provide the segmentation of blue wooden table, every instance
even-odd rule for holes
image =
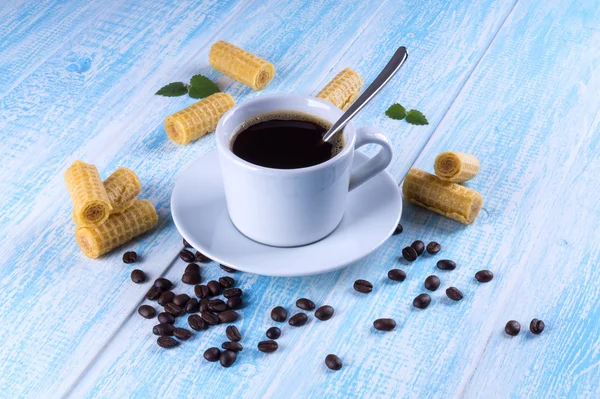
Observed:
[[[305,0],[176,1],[168,0],[4,0],[0,6],[0,297],[0,397],[62,397],[217,397],[265,398],[506,397],[600,397],[600,199],[600,8],[596,0],[403,0],[399,1]],[[162,126],[164,117],[194,102],[189,97],[167,98],[153,95],[164,84],[204,73],[239,102],[270,92],[315,93],[342,68],[352,67],[369,83],[398,46],[406,45],[411,56],[399,74],[358,118],[357,125],[374,125],[386,130],[397,151],[389,170],[399,183],[411,166],[431,171],[435,155],[446,149],[477,154],[483,167],[470,185],[484,196],[484,208],[474,224],[466,227],[406,203],[402,219],[404,233],[392,237],[381,249],[344,270],[307,278],[272,278],[240,273],[234,276],[247,295],[239,325],[245,349],[230,370],[202,360],[204,349],[224,342],[224,326],[206,330],[173,351],[159,348],[150,330],[157,320],[143,320],[136,312],[149,285],[133,285],[120,255],[129,248],[143,255],[139,266],[153,279],[163,275],[178,282],[185,264],[176,257],[182,242],[170,216],[169,200],[176,173],[215,146],[212,134],[184,148],[169,142]],[[136,170],[144,185],[142,196],[156,204],[160,220],[155,232],[99,260],[86,259],[75,245],[63,172],[76,158],[96,164],[104,177],[121,165]],[[264,92],[256,92],[210,69],[206,51],[219,38],[264,56],[276,66],[277,75]],[[270,325],[269,310],[280,303],[291,309],[300,296],[335,307],[337,313],[329,322],[311,322],[303,328],[284,328],[278,352],[264,355],[255,348]],[[458,261],[458,269],[441,274],[443,284],[426,311],[412,308],[412,298],[423,291],[423,279],[437,270],[432,258],[407,265],[398,261],[399,250],[416,239],[440,241],[444,257]],[[383,113],[394,101],[425,112],[431,124],[416,127],[387,118]],[[370,325],[378,317],[393,317],[399,325],[392,333],[377,333]],[[356,294],[351,285],[358,277],[372,281],[376,287],[371,295]],[[394,266],[404,269],[409,277],[401,284],[389,284],[385,273]],[[335,352],[345,364],[338,373],[325,369],[324,357]],[[442,293],[450,284],[461,288],[466,299],[452,304]],[[490,284],[476,284],[472,275],[483,268],[492,269],[496,277]],[[519,337],[504,335],[503,325],[512,318],[524,325]],[[533,317],[546,321],[544,334],[534,337],[526,328]],[[202,271],[208,280],[225,274],[213,262]]]

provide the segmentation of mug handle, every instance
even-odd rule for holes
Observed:
[[[382,147],[379,152],[373,157],[355,169],[352,173],[350,177],[349,191],[353,190],[386,168],[391,162],[393,154],[391,144],[386,136],[380,129],[373,127],[362,127],[357,129],[356,136],[355,150],[367,144],[377,144]]]

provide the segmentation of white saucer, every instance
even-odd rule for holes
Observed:
[[[171,198],[171,209],[173,220],[181,235],[195,248],[213,260],[241,271],[270,276],[301,276],[328,272],[349,265],[377,249],[394,231],[399,221],[402,208],[401,196],[396,182],[387,171],[382,172],[349,194],[344,216],[336,230],[319,242],[301,247],[283,248],[264,245],[247,238],[235,228],[228,215],[221,178],[217,152],[211,151],[194,162],[178,176]],[[369,158],[357,151],[354,161],[355,165],[361,164]]]

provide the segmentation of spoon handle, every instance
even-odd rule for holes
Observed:
[[[405,47],[401,46],[396,51],[390,60],[380,73],[370,85],[333,125],[326,133],[323,138],[323,141],[329,141],[337,132],[342,130],[347,123],[372,99],[383,86],[390,80],[403,64],[407,58],[407,52]]]

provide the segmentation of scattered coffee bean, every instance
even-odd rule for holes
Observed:
[[[162,292],[163,291],[159,288],[154,286],[149,289],[149,291],[145,294],[145,298],[149,300],[157,300],[161,294]]]
[[[161,293],[158,299],[158,303],[162,306],[164,306],[169,303],[172,302],[175,296],[175,294],[171,291],[166,291],[162,293]]]
[[[287,312],[283,307],[280,306],[274,307],[271,312],[271,319],[277,322],[284,322],[287,318]]]
[[[222,264],[220,264],[220,268],[225,271],[229,273],[236,273],[237,271],[237,270]]]
[[[258,348],[261,352],[270,353],[275,352],[278,348],[278,344],[276,341],[272,340],[265,340],[267,341],[262,341],[258,343]]]
[[[227,368],[234,364],[237,358],[237,353],[233,351],[229,350],[225,350],[220,354],[220,358],[219,359],[222,366]]]
[[[437,267],[442,270],[453,270],[456,268],[456,264],[455,262],[451,260],[444,259],[437,262]]]
[[[396,228],[393,234],[394,235],[395,235],[399,234],[403,232],[403,226],[399,223]]]
[[[506,323],[505,329],[505,333],[511,336],[515,336],[519,334],[521,328],[520,323],[514,320],[510,320],[510,321]]]
[[[188,240],[182,239],[183,241],[183,246],[186,248],[192,248],[192,246],[186,241]]]
[[[363,293],[368,293],[372,292],[373,286],[369,281],[361,279],[359,279],[354,282],[353,288],[357,291]]]
[[[203,263],[207,263],[211,261],[211,259],[206,256],[198,251],[196,251],[195,255],[195,259],[199,262]]]
[[[240,297],[242,294],[242,290],[238,288],[229,288],[225,290],[224,289],[223,295],[225,298]]]
[[[208,297],[210,292],[207,286],[205,285],[196,285],[194,288],[194,292],[197,297],[201,299],[204,298]]]
[[[402,255],[405,260],[411,262],[415,261],[418,257],[418,255],[417,251],[413,248],[409,246],[410,247],[405,247],[402,251]]]
[[[451,299],[455,301],[459,301],[463,299],[463,295],[461,291],[458,288],[454,287],[449,287],[446,291],[446,295]]]
[[[146,281],[146,277],[145,273],[142,270],[136,269],[131,272],[131,279],[134,283],[138,284],[142,283]]]
[[[198,331],[205,330],[209,327],[208,326],[204,320],[199,315],[195,314],[194,315],[190,315],[188,318],[188,324],[193,330]]]
[[[200,273],[200,267],[198,264],[194,263],[189,263],[186,267],[184,271],[184,273]]]
[[[221,285],[221,286],[225,288],[229,288],[233,286],[235,282],[234,279],[228,276],[222,276],[224,277],[220,277],[218,281]]]
[[[217,325],[219,322],[219,318],[214,314],[208,311],[204,311],[201,313],[201,317],[207,324],[212,325]]]
[[[173,324],[175,321],[175,317],[172,315],[166,312],[162,312],[158,314],[158,319],[159,323],[166,323]]]
[[[156,314],[156,310],[151,306],[147,305],[143,305],[138,308],[138,313],[143,317],[147,319],[149,319],[154,318]]]
[[[289,322],[288,320],[289,325],[296,327],[303,326],[308,320],[308,316],[304,313],[298,313],[291,317],[290,316]]]
[[[168,303],[164,306],[164,310],[168,313],[169,313],[176,317],[181,315],[183,313],[183,309],[178,305],[172,302],[169,303]]]
[[[180,259],[187,263],[191,263],[195,261],[196,258],[192,252],[186,249],[182,249],[179,254]]]
[[[277,327],[270,327],[266,332],[266,336],[270,339],[272,340],[277,339],[281,336],[281,330]]]
[[[212,280],[207,283],[207,286],[209,290],[211,296],[216,296],[221,294],[223,290],[223,288],[219,282],[214,280]]]
[[[243,346],[237,342],[228,342],[230,341],[222,343],[222,348],[225,350],[230,350],[235,352],[239,352],[243,350]]]
[[[422,242],[424,241],[416,240],[411,245],[412,248],[416,251],[418,256],[420,256],[425,250],[425,244]]]
[[[324,305],[319,308],[315,311],[315,317],[320,320],[323,321],[329,320],[333,315],[334,313],[334,308],[328,305]]]
[[[185,312],[189,314],[198,312],[199,308],[199,303],[197,299],[195,298],[193,298],[189,300],[185,306]]]
[[[182,282],[186,284],[191,285],[199,284],[201,281],[201,277],[199,273],[184,273],[182,277]]]
[[[475,277],[477,281],[482,283],[486,283],[492,280],[494,276],[492,272],[489,270],[480,270],[482,271],[478,271],[475,275]]]
[[[208,301],[207,309],[212,312],[222,312],[226,310],[227,309],[227,305],[226,304],[223,300],[219,299],[213,299]]]
[[[175,328],[174,331],[174,336],[179,339],[182,340],[187,340],[193,336],[192,332],[184,328]]]
[[[155,280],[154,285],[155,287],[159,288],[163,291],[165,291],[171,289],[173,285],[171,281],[165,278],[159,278]]]
[[[430,295],[424,293],[419,295],[413,300],[413,306],[414,306],[420,309],[424,309],[428,307],[431,302],[431,298]]]
[[[152,330],[154,335],[165,336],[172,336],[175,328],[172,324],[168,323],[161,323],[156,325],[155,325]]]
[[[237,312],[233,310],[226,310],[218,314],[218,319],[219,319],[221,323],[230,323],[235,322],[238,318],[239,317]]]
[[[227,308],[229,309],[236,310],[241,308],[243,303],[242,298],[237,296],[235,297],[228,298],[227,303]]]
[[[208,349],[204,352],[203,356],[207,361],[214,362],[218,360],[219,360],[221,352],[217,347],[212,347]]]
[[[437,276],[433,275],[429,275],[425,280],[424,284],[425,288],[431,291],[435,291],[439,288],[440,284],[440,280]]]
[[[157,339],[157,344],[161,347],[167,349],[169,349],[175,347],[179,345],[179,342],[172,338],[168,336],[162,336]]]
[[[306,298],[301,298],[296,301],[296,306],[301,309],[305,310],[310,311],[314,310],[316,306],[315,305],[312,301]]]
[[[392,269],[388,271],[388,278],[391,280],[396,281],[400,281],[400,282],[404,281],[406,277],[406,273],[403,271],[399,269]]]
[[[441,249],[441,245],[439,243],[435,242],[431,242],[427,245],[426,249],[429,254],[434,255],[438,253]]]
[[[135,263],[137,260],[137,253],[134,251],[129,251],[124,253],[122,259],[124,263],[128,264]]]
[[[184,307],[190,299],[190,298],[187,294],[183,293],[183,294],[176,295],[173,299],[173,303],[181,307]]]
[[[531,321],[530,326],[530,331],[534,334],[538,335],[539,334],[543,331],[545,327],[545,323],[541,320],[535,318]]]
[[[241,334],[238,329],[235,325],[231,325],[226,328],[226,335],[228,339],[234,342],[237,342],[241,340]]]
[[[326,366],[330,369],[336,371],[341,369],[343,365],[341,359],[337,356],[334,354],[330,354],[326,356],[325,361]]]
[[[209,299],[207,298],[201,298],[199,302],[199,312],[207,311],[208,309]]]
[[[380,331],[389,331],[393,330],[396,326],[396,324],[395,320],[388,318],[382,318],[375,320],[373,323],[374,328]]]

